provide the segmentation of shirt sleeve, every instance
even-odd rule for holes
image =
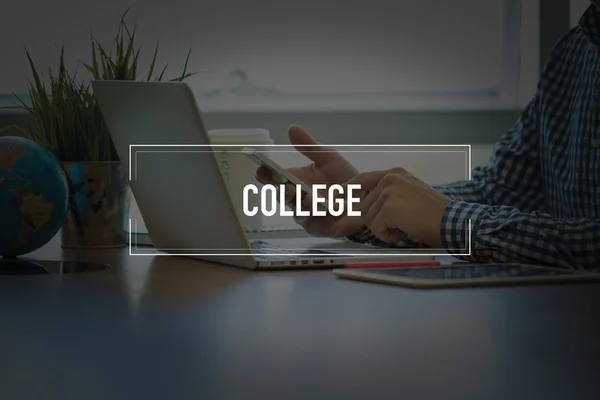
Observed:
[[[539,137],[537,127],[538,102],[536,97],[527,106],[514,127],[501,137],[494,147],[490,161],[485,165],[474,168],[471,179],[433,187],[452,199],[488,205],[509,205],[524,211],[532,211],[540,208],[543,204],[543,193],[542,182],[539,178],[541,171],[539,157]]]
[[[524,211],[532,211],[540,207],[543,201],[538,154],[538,137],[536,123],[537,95],[528,105],[513,128],[506,133],[496,144],[490,161],[485,165],[474,169],[472,173],[472,179],[432,187],[448,197],[452,200],[459,201],[463,204],[470,203],[490,206],[501,205],[510,205]],[[424,244],[410,240],[392,244],[383,242],[374,235],[365,227],[358,233],[348,237],[350,241],[382,247],[396,247],[411,248],[428,247]],[[447,214],[452,210],[447,210],[445,215],[448,231],[459,232],[464,230],[464,221],[457,219],[459,212],[450,219]],[[448,243],[454,242],[450,239]]]
[[[503,206],[491,206],[457,200],[453,200],[447,207],[442,222],[441,234],[444,246],[449,252],[460,253],[470,250],[471,255],[458,257],[474,262],[517,262],[586,270],[596,268],[600,255],[600,220],[584,219],[558,219],[540,211],[524,212],[515,207]]]

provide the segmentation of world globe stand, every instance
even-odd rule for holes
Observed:
[[[0,276],[15,275],[25,275],[56,274],[60,275],[65,274],[75,274],[80,273],[101,271],[110,267],[106,264],[82,262],[78,261],[52,261],[34,260],[23,257],[0,257]]]
[[[15,257],[0,257],[0,275],[25,275],[46,274],[50,273],[44,266],[32,261]]]

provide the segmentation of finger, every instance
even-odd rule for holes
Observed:
[[[395,217],[393,214],[396,208],[392,207],[390,201],[382,200],[373,206],[377,211],[368,225],[367,225],[371,231],[376,237],[385,242],[397,244],[408,238],[408,234],[396,226],[393,221]]]
[[[328,197],[322,207],[327,210],[333,218],[337,219],[348,215],[349,211],[349,203],[344,195],[340,193],[330,193],[330,197]],[[354,206],[352,206],[353,211],[356,211]]]
[[[288,128],[288,136],[291,143],[297,150],[316,164],[324,164],[338,159],[342,159],[342,156],[336,151],[329,147],[319,144],[314,138],[301,128],[294,125]]]
[[[287,169],[287,172],[294,176],[301,181],[307,184],[312,184],[312,178],[314,174],[313,170],[314,166],[313,164],[309,164],[301,167],[296,167]]]
[[[362,216],[366,219],[373,208],[375,203],[379,200],[384,189],[384,185],[377,185],[373,190],[369,192],[365,199],[360,201],[357,206],[357,210],[361,212]]]
[[[390,217],[386,213],[386,208],[378,204],[377,207],[378,207],[370,223],[367,225],[373,234],[378,238],[383,241],[388,242],[391,238],[390,232],[390,228],[388,222]]]
[[[310,207],[305,206],[303,203],[303,199],[305,195],[301,195],[304,196],[299,199],[295,196],[286,196],[286,206],[293,212],[293,216],[297,223],[301,224],[302,220],[309,216],[299,215],[297,210],[302,210],[304,215],[306,212],[310,212]]]
[[[284,194],[284,200],[285,204],[289,209],[294,210],[296,209],[296,201],[295,196],[288,196],[287,194]],[[278,196],[278,199],[280,199],[280,196]],[[284,193],[285,193],[285,189],[284,188]]]
[[[285,186],[286,190],[285,201],[286,206],[294,212],[294,216],[296,216],[296,210],[308,211],[311,209],[309,205],[306,204],[308,203],[305,199],[309,194],[302,192],[299,193],[301,197],[297,198],[297,189],[295,185],[287,184]]]
[[[408,239],[408,234],[405,232],[399,229],[390,229],[387,234],[390,237],[384,241],[388,243],[400,244],[401,243]]]
[[[295,198],[296,192],[296,186],[293,184],[289,182],[288,182],[284,184],[286,197]]]
[[[345,237],[354,234],[359,230],[361,226],[365,227],[364,226],[360,217],[344,216],[332,222],[329,228],[331,238],[332,237]]]
[[[283,183],[279,175],[273,173],[267,168],[262,166],[257,169],[256,174],[256,180],[263,184],[269,184],[278,185]]]
[[[332,218],[329,215],[324,217],[309,217],[304,220],[302,225],[306,232],[313,236],[320,237],[330,237],[331,235],[330,228],[333,222]]]
[[[377,198],[370,207],[361,212],[362,217],[365,224],[370,227],[378,213],[379,213],[379,205],[375,206],[380,198]]]
[[[385,194],[381,194],[369,210],[364,220],[366,224],[374,235],[386,243],[392,243],[397,244],[408,237],[406,233],[395,226],[393,222],[395,216],[390,214],[393,209],[390,205],[394,199]]]
[[[302,201],[303,206],[310,210],[312,209],[313,203],[318,196],[318,208],[328,210],[328,199],[326,190],[320,189],[321,190],[314,191],[310,194],[305,194],[303,198],[303,203]]]
[[[387,243],[394,244],[401,244],[409,237],[406,233],[398,229],[389,229],[383,232],[376,237],[381,240]]]
[[[312,206],[313,198],[313,194],[305,194],[303,197],[302,205],[308,208],[309,208]]]
[[[344,184],[345,188],[349,185],[360,185],[360,192],[372,191],[379,183],[383,177],[389,173],[389,171],[371,171],[369,172],[361,173]]]
[[[256,180],[263,184],[268,184],[272,183],[273,175],[270,170],[262,166],[256,170]]]

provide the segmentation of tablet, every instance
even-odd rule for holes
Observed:
[[[463,287],[470,286],[510,285],[525,284],[552,283],[600,282],[600,273],[594,272],[587,272],[521,264],[478,264],[458,263],[433,267],[417,267],[366,269],[336,269],[332,271],[340,278],[419,288]]]

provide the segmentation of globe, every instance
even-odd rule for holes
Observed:
[[[68,208],[69,193],[67,180],[59,163],[51,153],[34,141],[22,137],[0,136],[0,257],[13,258],[39,249],[51,240],[61,228]]]

